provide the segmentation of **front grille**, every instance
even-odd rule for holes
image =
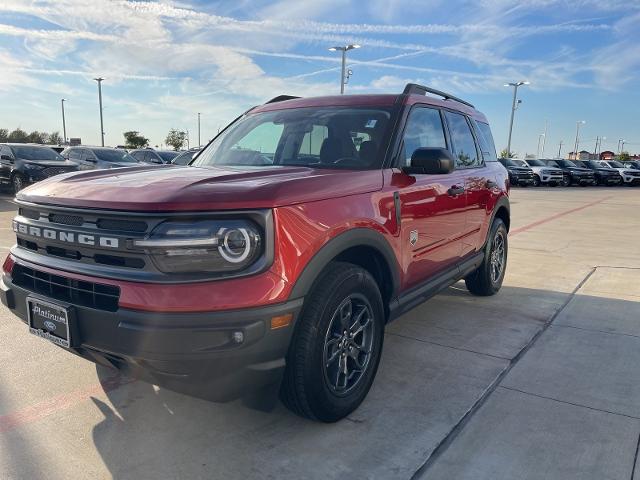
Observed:
[[[40,217],[40,212],[35,210],[20,208],[19,210],[19,214],[27,218],[38,220]]]
[[[80,226],[85,222],[81,216],[64,214],[55,214],[53,213],[49,215],[49,222],[75,226]]]
[[[100,310],[113,312],[117,311],[120,293],[119,287],[109,285],[77,280],[58,275],[51,274],[15,263],[12,272],[13,283],[22,288],[57,300]]]
[[[49,177],[69,172],[75,169],[67,167],[49,167],[42,170],[42,174],[47,177]]]
[[[121,231],[132,232],[139,232],[141,233],[146,231],[148,227],[147,223],[143,221],[120,220],[114,219],[99,219],[97,222],[97,227],[101,229]]]

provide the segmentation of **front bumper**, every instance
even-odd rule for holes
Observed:
[[[564,175],[548,174],[542,174],[540,175],[541,183],[550,183],[558,184],[562,182],[564,177],[562,176]]]
[[[280,304],[240,310],[199,313],[168,313],[146,312],[119,308],[115,313],[72,304],[72,330],[75,334],[71,352],[96,363],[117,368],[125,373],[153,384],[178,392],[215,401],[230,401],[260,389],[280,382],[285,366],[285,359],[295,323],[302,306],[302,298]],[[5,273],[0,281],[0,301],[27,324],[27,295],[56,303],[60,302],[29,291],[12,283],[11,277]],[[292,313],[292,321],[287,327],[271,329],[271,318]],[[241,332],[242,342],[237,342],[237,332]]]
[[[640,177],[632,176],[625,176],[623,177],[624,183],[635,186],[636,185],[640,185]]]

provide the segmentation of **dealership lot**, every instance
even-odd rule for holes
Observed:
[[[631,478],[640,431],[640,189],[599,187],[519,189],[512,191],[512,220],[507,278],[499,295],[487,298],[472,297],[462,285],[453,287],[389,325],[379,374],[364,405],[345,421],[324,426],[297,418],[278,404],[269,414],[239,402],[219,405],[193,399],[126,378],[75,357],[27,333],[26,327],[2,308],[0,312],[0,470],[2,478],[67,478],[80,475],[86,478],[338,478],[348,474],[366,478],[510,479],[517,478]],[[0,197],[0,250],[4,255],[14,240],[9,221],[16,210],[7,195]]]

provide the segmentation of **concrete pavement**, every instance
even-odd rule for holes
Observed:
[[[364,405],[348,419],[334,425],[319,425],[297,418],[280,406],[268,413],[251,409],[239,402],[222,405],[197,400],[124,378],[73,356],[33,336],[4,309],[0,310],[0,478],[293,478],[336,478],[351,474],[364,478],[575,479],[631,478],[640,431],[639,367],[640,311],[640,189],[620,188],[518,189],[512,192],[512,228],[507,276],[502,292],[491,298],[474,298],[459,283],[396,321],[388,328],[379,375]],[[0,201],[0,254],[13,243],[9,222],[14,210],[7,197]]]

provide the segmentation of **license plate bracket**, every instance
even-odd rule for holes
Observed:
[[[73,311],[72,306],[59,304],[46,300],[41,299],[37,297],[29,296],[26,300],[29,331],[30,333],[50,341],[55,344],[64,348],[71,348],[73,345],[72,315]]]

